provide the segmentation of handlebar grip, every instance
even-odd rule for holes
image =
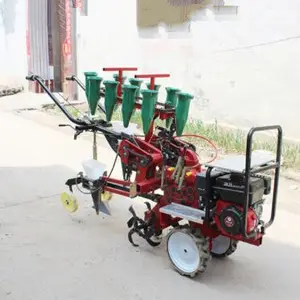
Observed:
[[[71,125],[65,124],[60,124],[57,126],[62,127],[70,126]]]
[[[71,76],[67,76],[66,79],[68,81],[73,81],[74,80],[74,76],[73,75]]]
[[[35,81],[36,77],[35,75],[28,75],[27,77],[26,75],[26,80],[31,81]]]

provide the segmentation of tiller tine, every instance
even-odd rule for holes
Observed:
[[[154,230],[153,224],[151,221],[150,223],[145,221],[137,216],[135,210],[134,212],[133,206],[130,206],[129,210],[130,212],[133,216],[128,220],[127,225],[130,229],[131,228],[129,232],[128,233],[128,239],[131,244],[135,247],[136,247],[140,246],[134,242],[132,238],[133,234],[135,233],[147,241],[147,243],[153,247],[160,245],[161,241],[154,241],[151,239],[154,235],[155,231]],[[149,203],[146,203],[147,208],[149,209]]]

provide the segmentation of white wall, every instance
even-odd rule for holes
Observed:
[[[229,4],[236,4],[240,6],[238,18],[234,21],[192,21],[192,36],[186,35],[186,39],[139,39],[135,23],[136,17],[135,0],[89,0],[89,17],[80,17],[79,56],[79,71],[98,70],[106,66],[139,66],[139,72],[170,72],[172,77],[168,80],[159,81],[163,84],[180,87],[184,90],[195,94],[191,116],[207,120],[215,118],[219,121],[246,127],[274,123],[282,124],[287,135],[300,138],[298,117],[300,92],[298,88],[300,80],[300,0],[281,1],[277,0],[225,1]],[[106,77],[111,75],[102,74]]]
[[[25,84],[25,77],[27,73],[26,37],[26,25],[27,19],[26,0],[0,0],[0,77],[0,84],[9,84],[13,83],[20,84]]]

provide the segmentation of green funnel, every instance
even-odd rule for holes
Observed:
[[[99,75],[98,74],[97,72],[84,72],[85,78],[85,91],[87,99],[88,99],[88,92],[89,86],[88,88],[89,83],[88,81],[90,77],[94,77]]]
[[[113,74],[113,78],[117,81],[119,82],[119,74],[117,73],[115,74]],[[126,76],[122,76],[122,83],[123,85],[126,80],[128,78]]]
[[[136,86],[138,87],[137,94],[136,92],[136,97],[139,97],[140,95],[140,91],[141,85],[143,82],[143,80],[136,78],[129,78],[129,81],[131,85]]]
[[[154,86],[154,90],[159,91],[159,90],[161,86],[162,85],[155,84]],[[150,89],[151,89],[151,83],[146,83],[147,88]]]
[[[158,95],[158,91],[156,90],[151,90],[147,89],[149,90],[141,90],[141,93],[143,97],[142,104],[141,112],[143,127],[143,131],[145,135],[149,132],[150,128],[154,115],[155,111],[155,107],[157,100]]]
[[[176,107],[175,115],[176,121],[176,132],[177,136],[181,136],[182,134],[187,121],[189,112],[190,104],[191,100],[195,97],[193,95],[186,93],[180,92],[176,95],[178,95],[178,103]]]
[[[177,104],[177,100],[178,98],[177,94],[180,90],[176,88],[170,87],[166,87],[167,94],[166,101],[167,108],[175,108]],[[173,118],[167,118],[166,121],[166,126],[168,129],[171,123]]]
[[[103,82],[103,83],[105,87],[105,100],[104,104],[106,112],[106,118],[107,122],[110,122],[112,117],[113,112],[115,108],[117,101],[117,89],[118,83],[117,81],[107,80]]]
[[[140,93],[140,89],[143,82],[143,80],[136,78],[130,78],[129,80],[130,84],[138,87],[138,89],[136,93],[136,97],[140,97],[141,96]],[[136,110],[135,107],[132,113],[132,117],[135,114]]]
[[[135,107],[135,99],[138,88],[137,86],[131,85],[123,85],[122,89],[123,89],[122,109],[123,124],[125,128],[127,128],[129,124],[133,111]]]
[[[88,82],[88,102],[91,114],[93,116],[95,115],[98,103],[100,99],[100,85],[102,81],[102,79],[101,77],[93,76],[94,77],[89,77]]]

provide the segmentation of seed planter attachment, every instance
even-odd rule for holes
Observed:
[[[36,81],[75,126],[63,124],[58,126],[70,126],[75,130],[74,139],[84,132],[92,132],[94,136],[93,147],[93,157],[82,162],[83,171],[78,173],[76,177],[68,179],[65,183],[71,194],[62,193],[61,201],[69,213],[75,213],[78,208],[78,202],[73,193],[73,187],[86,194],[90,194],[96,214],[102,213],[108,215],[112,214],[108,202],[113,194],[131,198],[144,198],[152,201],[153,207],[147,201],[144,214],[140,218],[131,205],[129,209],[131,216],[127,222],[129,242],[134,246],[138,247],[133,238],[134,234],[145,240],[152,248],[160,245],[165,230],[170,229],[166,239],[168,256],[173,267],[182,275],[193,277],[198,273],[204,273],[212,257],[221,258],[233,254],[237,249],[238,244],[243,242],[260,247],[267,230],[275,221],[281,161],[282,141],[282,129],[280,125],[263,126],[251,128],[247,135],[245,155],[232,155],[218,159],[217,148],[214,143],[197,134],[184,134],[185,137],[198,138],[207,141],[215,151],[214,158],[205,164],[200,161],[196,146],[181,139],[188,117],[192,95],[182,92],[175,88],[167,88],[166,103],[159,103],[158,98],[158,88],[154,81],[154,77],[169,77],[165,74],[157,75],[136,75],[136,78],[150,78],[150,88],[140,90],[142,97],[137,96],[141,85],[131,80],[130,84],[123,84],[122,72],[131,68],[109,68],[105,70],[119,71],[120,81],[104,80],[104,89],[100,87],[103,78],[90,72],[86,72],[86,92],[91,114],[89,118],[74,118],[44,83],[43,79],[36,75],[26,76],[27,80]],[[276,154],[265,151],[252,151],[254,134],[261,131],[277,131],[277,145]],[[111,170],[106,170],[107,153],[102,155],[101,162],[97,160],[97,133],[104,135],[116,154]],[[136,135],[129,123],[134,109],[141,109],[142,129],[146,136]],[[110,123],[116,104],[122,105],[123,126],[119,122],[119,127]],[[96,117],[96,110],[100,97],[104,97],[106,110],[106,120]],[[272,194],[270,218],[264,221],[263,209],[266,196]],[[153,133],[153,124],[157,117],[163,120],[172,120],[170,129],[158,126]],[[113,172],[117,160],[120,160],[123,179],[118,178]],[[266,171],[275,169],[274,180]],[[72,80],[77,82],[76,77],[72,76]]]

